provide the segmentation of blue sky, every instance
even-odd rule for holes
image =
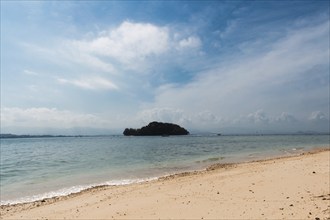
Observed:
[[[1,1],[1,133],[58,134],[96,134],[119,133],[126,127],[140,127],[153,120],[177,123],[192,131],[235,133],[316,131],[329,133],[329,1],[323,1],[40,1]]]

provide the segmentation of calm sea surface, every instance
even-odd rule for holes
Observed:
[[[290,135],[256,136],[199,136],[189,135],[187,136],[153,137],[133,137],[117,136],[95,137],[73,137],[1,139],[0,170],[1,204],[25,202],[61,195],[65,195],[98,185],[117,185],[143,181],[153,179],[162,176],[185,171],[203,169],[213,163],[237,162],[283,155],[295,154],[318,147],[329,146],[329,135]]]

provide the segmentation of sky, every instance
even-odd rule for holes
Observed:
[[[127,127],[139,128],[153,121],[169,122],[179,124],[191,132],[246,133],[329,132],[329,31],[329,1],[250,1],[1,1],[1,133],[30,134],[120,134]]]

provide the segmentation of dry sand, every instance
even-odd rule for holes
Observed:
[[[1,219],[330,219],[330,152],[328,147],[326,150],[285,158],[280,158],[261,161],[237,164],[212,166],[206,171],[179,174],[153,181],[123,186],[111,186],[99,187],[69,196],[44,200],[32,203],[7,206],[1,206]]]

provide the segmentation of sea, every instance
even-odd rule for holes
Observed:
[[[108,185],[122,185],[152,180],[169,175],[189,171],[202,170],[214,163],[235,163],[296,154],[322,147],[329,147],[330,135],[230,135],[195,135],[160,137],[145,136],[138,137],[115,135],[113,136],[53,137],[25,138],[0,138],[1,143],[0,166],[0,185],[1,205],[29,202],[57,196],[63,196],[97,186]]]

